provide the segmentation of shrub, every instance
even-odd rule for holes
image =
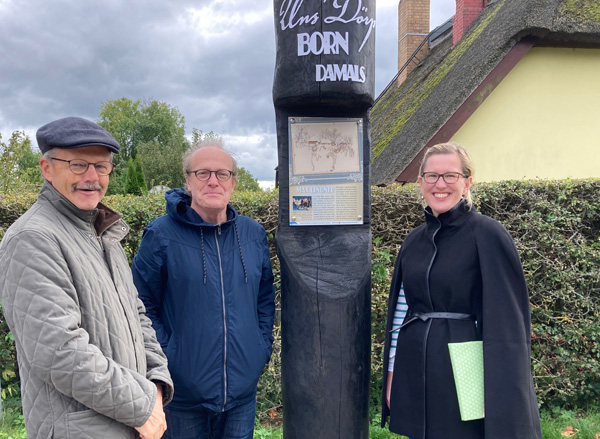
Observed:
[[[540,405],[545,408],[588,409],[596,407],[600,389],[600,180],[566,180],[562,181],[509,181],[474,186],[474,203],[480,212],[501,221],[513,237],[521,257],[530,293],[532,316],[532,366],[536,391]],[[379,405],[381,392],[383,328],[392,263],[387,263],[386,252],[397,254],[398,247],[408,232],[424,220],[418,192],[413,184],[403,188],[373,188],[373,275],[372,290],[373,312],[373,342],[371,400]],[[382,283],[382,264],[387,268],[388,280]]]
[[[501,221],[514,238],[521,257],[530,292],[532,315],[532,365],[536,390],[541,405],[546,408],[585,409],[597,407],[600,388],[600,180],[565,180],[561,181],[512,181],[474,185],[474,202],[480,212]],[[376,417],[380,406],[383,344],[388,292],[395,256],[407,233],[424,220],[419,192],[414,184],[403,187],[373,188],[372,201],[373,264],[372,269],[372,304],[371,415]],[[163,194],[138,197],[116,195],[105,198],[107,205],[122,214],[131,227],[131,232],[123,244],[130,261],[137,250],[144,229],[151,220],[165,213]],[[234,193],[232,203],[240,213],[256,219],[265,227],[270,245],[277,292],[277,309],[280,305],[280,270],[273,246],[278,217],[278,192],[269,192]],[[262,422],[279,422],[281,412],[280,355],[280,321],[278,312],[276,320],[274,354],[259,383],[257,411]],[[34,202],[35,193],[0,196],[0,238],[11,223]],[[0,318],[0,370],[16,371],[14,351],[4,320]],[[8,383],[18,392],[18,379],[9,377]]]

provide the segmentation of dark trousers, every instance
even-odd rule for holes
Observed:
[[[165,407],[167,426],[163,439],[253,439],[256,408],[256,398],[247,403],[236,406],[224,412],[217,412],[204,408],[192,410],[176,410]]]

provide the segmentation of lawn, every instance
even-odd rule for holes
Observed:
[[[544,412],[541,413],[542,434],[544,439],[563,439],[567,438],[576,439],[600,439],[600,413],[579,414],[568,411],[561,412],[555,411],[554,413]],[[254,439],[283,439],[282,431],[282,427],[267,427],[259,426],[255,431]],[[370,439],[404,439],[404,437],[393,434],[386,428],[382,428],[377,425],[371,424],[369,435]]]
[[[543,439],[600,439],[600,412],[581,414],[569,411],[561,412],[556,409],[553,413],[541,412]],[[0,439],[27,439],[25,432],[23,417],[17,409],[5,405],[2,410],[2,420],[0,424]],[[255,439],[283,439],[283,431],[281,426],[271,427],[257,425],[254,436]],[[405,438],[389,432],[386,428],[380,428],[375,421],[370,427],[369,439],[401,439]]]

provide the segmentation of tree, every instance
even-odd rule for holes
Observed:
[[[121,194],[127,194],[127,171],[128,167],[126,163],[119,163],[114,169],[110,175],[109,184],[106,194],[108,195]]]
[[[127,194],[142,195],[147,192],[147,188],[144,177],[140,160],[139,156],[134,159],[130,158],[128,162],[128,168],[127,172],[125,189]]]
[[[156,141],[152,141],[140,145],[139,156],[144,173],[147,187],[151,188],[157,185],[167,186],[171,188],[184,186],[185,182],[182,167],[182,158],[184,153],[188,146],[187,144],[176,144],[165,147]]]
[[[249,171],[242,167],[238,167],[237,174],[237,181],[235,187],[236,191],[242,191],[253,192],[262,190],[258,182],[252,175]]]
[[[140,143],[155,141],[162,145],[169,145],[173,143],[178,143],[187,145],[188,143],[185,137],[185,120],[177,108],[173,108],[164,102],[152,101],[142,104],[141,110],[140,129]]]
[[[188,146],[188,142],[185,136],[185,121],[178,109],[160,101],[133,101],[124,97],[116,100],[111,100],[102,103],[98,123],[113,135],[121,146],[121,152],[114,157],[115,169],[111,178],[109,193],[127,193],[127,176],[129,159],[136,159],[139,153],[145,181],[147,186],[161,183],[167,185],[180,185],[182,180],[181,173],[181,157]]]
[[[143,102],[139,100],[133,101],[124,97],[116,100],[110,100],[101,104],[98,124],[110,132],[121,145],[120,160],[126,162],[131,158],[135,159],[139,146],[144,143],[155,141],[162,145],[167,145],[173,143],[187,143],[185,136],[185,120],[177,108],[172,107],[166,103],[154,100]]]
[[[132,101],[124,97],[116,100],[110,100],[101,104],[98,124],[108,131],[117,141],[121,147],[119,155],[114,157],[115,162],[120,161],[127,163],[130,157],[136,156],[137,147],[140,142],[140,136],[141,104],[140,100]]]
[[[215,141],[216,144],[221,145],[224,143],[220,135],[217,134],[212,131],[205,133],[201,130],[196,129],[198,128],[193,128],[192,133],[192,138],[191,145],[196,144],[204,142]]]
[[[24,131],[14,131],[10,139],[7,144],[3,142],[0,133],[0,191],[5,192],[27,190],[39,185],[43,182],[39,166],[39,161],[41,157],[41,152],[33,152],[30,138],[26,135]]]

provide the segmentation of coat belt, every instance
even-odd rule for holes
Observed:
[[[442,312],[429,312],[427,313],[412,313],[408,315],[408,319],[405,319],[401,326],[395,328],[390,331],[391,332],[399,331],[400,329],[417,320],[418,319],[424,322],[430,319],[443,319],[466,320],[471,320],[475,321],[477,319],[473,315],[464,313]]]

